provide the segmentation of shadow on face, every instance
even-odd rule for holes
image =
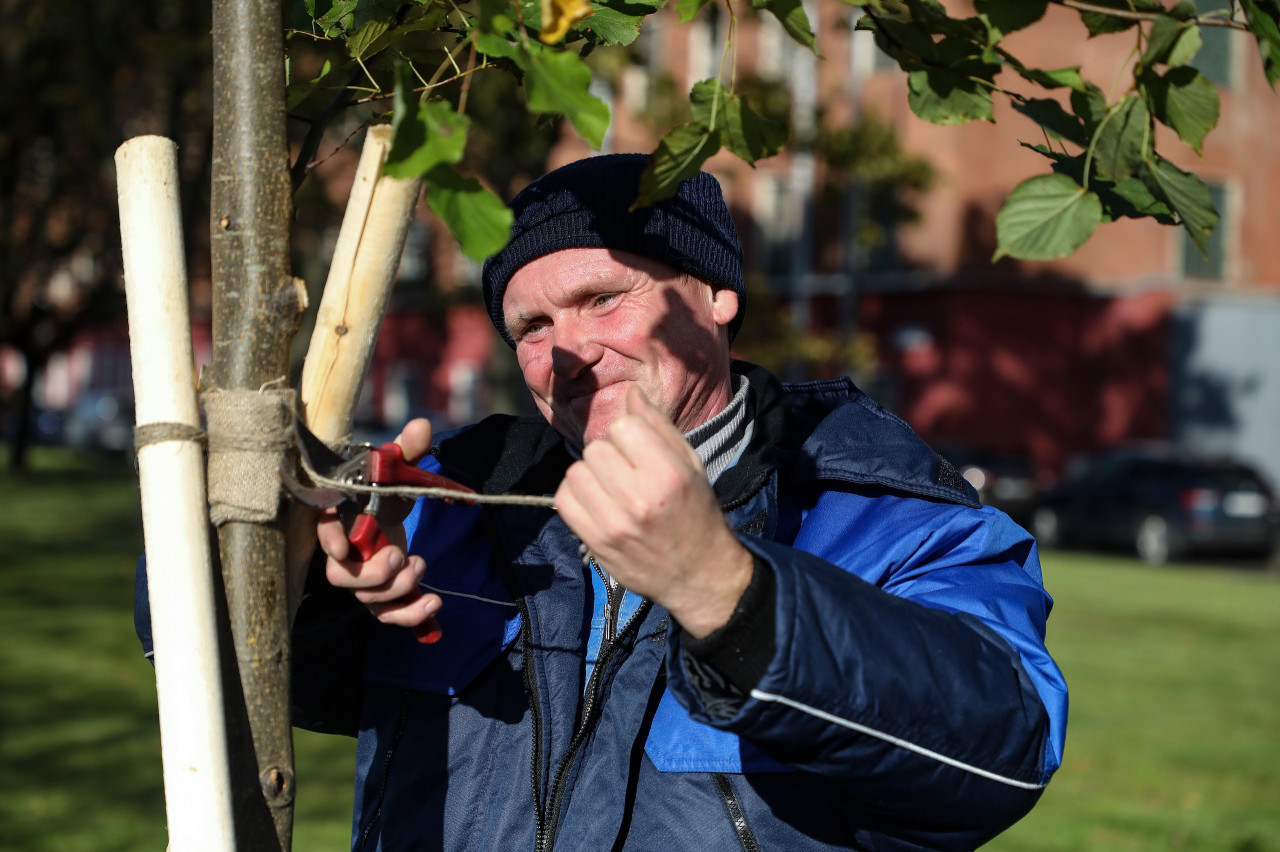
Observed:
[[[642,326],[632,333],[645,336],[645,345],[632,345],[624,354],[644,360],[647,374],[659,377],[663,386],[643,388],[648,396],[682,431],[689,431],[715,412],[706,413],[707,399],[726,386],[729,372],[729,350],[727,325],[717,323],[710,302],[711,285],[657,261],[621,252],[609,252],[616,261],[645,269],[660,284],[650,297],[654,300]],[[595,363],[583,357],[580,351],[558,346],[551,349],[553,379],[562,389],[571,386],[573,394],[591,394],[600,388],[602,378]],[[583,425],[557,407],[545,412],[554,428],[575,444],[581,446]]]

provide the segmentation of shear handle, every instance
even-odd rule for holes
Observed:
[[[348,539],[360,555],[362,561],[367,561],[378,551],[392,543],[384,534],[374,515],[367,512],[363,512],[358,515],[349,532]],[[419,643],[430,644],[437,642],[444,635],[434,616],[429,618],[421,624],[414,626],[412,630]],[[416,587],[413,591],[398,599],[396,603],[411,604],[419,600],[423,595]]]
[[[443,488],[470,493],[475,493],[473,489],[446,477],[419,468],[406,462],[401,447],[393,442],[386,442],[376,449],[370,451],[365,461],[364,475],[367,483],[374,485],[399,485],[421,487]],[[453,498],[444,498],[446,502],[454,502]],[[471,505],[470,501],[463,500],[463,505]]]

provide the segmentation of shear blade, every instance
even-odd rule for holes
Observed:
[[[277,472],[281,481],[290,494],[303,503],[318,508],[327,508],[339,505],[348,499],[348,495],[338,489],[303,486],[285,467],[278,467]]]
[[[306,427],[300,418],[295,417],[294,429],[300,454],[306,465],[316,472],[328,478],[339,478],[335,474],[348,463],[348,459],[334,451]]]

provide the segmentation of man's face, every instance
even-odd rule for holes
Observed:
[[[729,400],[728,325],[738,310],[738,294],[727,288],[714,288],[657,260],[627,252],[598,248],[565,249],[539,258],[518,269],[509,282],[503,298],[504,320],[515,344],[518,362],[540,412],[563,436],[578,446],[605,436],[611,423],[623,412],[627,389],[634,384],[685,433],[721,411]]]

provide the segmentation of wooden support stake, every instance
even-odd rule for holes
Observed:
[[[155,658],[164,783],[170,848],[186,850],[234,850],[234,832],[215,614],[215,583],[210,550],[202,447],[176,428],[173,439],[142,445],[137,453]],[[160,136],[142,136],[124,143],[115,153],[137,424],[178,424],[198,433],[200,424],[196,394],[175,143]]]
[[[301,403],[308,428],[324,441],[334,442],[349,438],[357,402],[372,356],[421,188],[421,180],[394,179],[381,173],[392,138],[391,126],[378,125],[368,131],[321,300],[300,383]]]
[[[390,126],[380,125],[369,128],[339,234],[299,384],[303,418],[313,433],[334,446],[350,440],[356,406],[371,360],[422,185],[421,180],[392,178],[381,173],[393,137]],[[292,567],[290,599],[295,610],[314,545],[315,512],[296,502],[290,510],[289,562]]]

